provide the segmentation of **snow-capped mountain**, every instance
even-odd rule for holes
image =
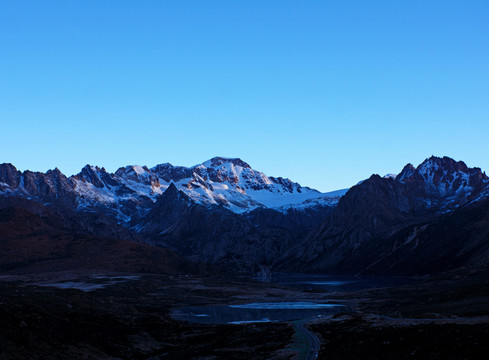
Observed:
[[[347,189],[329,193],[323,193],[300,185],[282,177],[269,177],[263,173],[253,169],[245,162],[238,158],[232,159],[216,157],[201,164],[189,167],[174,166],[168,163],[158,165],[152,168],[136,165],[120,168],[113,175],[102,168],[86,165],[80,173],[69,178],[60,173],[58,169],[45,173],[19,172],[10,164],[0,165],[0,193],[35,198],[45,201],[62,198],[68,198],[75,203],[79,211],[101,206],[115,212],[120,221],[128,221],[134,212],[149,207],[172,183],[197,203],[208,206],[220,205],[236,213],[242,213],[258,208],[271,208],[283,211],[292,208],[304,208],[318,206],[334,206],[342,195],[346,193]]]
[[[334,205],[346,190],[335,193],[324,194],[281,177],[270,177],[259,171],[254,170],[245,162],[240,159],[231,159],[216,157],[203,163],[187,169],[183,178],[184,168],[174,168],[170,166],[158,166],[150,170],[160,179],[159,188],[166,188],[170,181],[174,182],[178,189],[182,190],[193,200],[202,204],[219,204],[237,213],[248,211],[260,207],[279,209],[283,207],[305,207],[317,205]],[[182,174],[172,178],[169,174]]]
[[[304,271],[305,264],[311,269],[322,272],[341,271],[367,272],[375,268],[378,272],[390,271],[395,268],[399,273],[415,274],[421,267],[433,270],[447,269],[457,263],[452,257],[457,254],[458,260],[468,258],[473,250],[472,245],[468,243],[470,237],[465,238],[461,235],[457,243],[450,243],[446,224],[450,223],[451,219],[462,219],[468,223],[460,224],[472,230],[478,226],[469,223],[483,217],[489,198],[489,179],[480,168],[468,168],[466,164],[447,157],[433,157],[427,159],[417,167],[409,164],[395,178],[391,176],[382,177],[375,175],[353,187],[342,197],[330,216],[305,242],[290,250],[290,257],[283,261],[290,267],[294,257],[301,257],[297,267]],[[416,251],[417,257],[409,258],[409,252]],[[398,262],[404,260],[403,269]]]
[[[485,173],[479,168],[470,168],[462,161],[456,161],[447,157],[442,158],[433,156],[427,159],[416,168],[411,164],[406,165],[399,175],[395,179],[396,182],[404,185],[409,189],[420,199],[424,199],[426,207],[433,207],[448,208],[465,204],[467,202],[485,194],[489,180]]]
[[[478,168],[469,168],[463,163],[447,158],[430,157],[416,168],[409,163],[398,175],[372,176],[349,189],[325,194],[279,177],[271,177],[253,169],[242,160],[217,157],[192,167],[174,166],[168,163],[149,168],[145,166],[126,166],[110,174],[103,168],[87,165],[76,175],[67,178],[57,169],[44,173],[27,171],[21,173],[11,164],[0,164],[0,208],[19,207],[40,215],[49,211],[53,214],[49,219],[56,219],[67,231],[107,237],[130,239],[170,248],[190,259],[218,265],[230,271],[249,273],[268,273],[274,271],[367,272],[373,269],[380,273],[394,269],[399,273],[414,274],[420,266],[437,271],[464,264],[474,249],[487,239],[485,228],[489,197],[489,178]],[[458,229],[467,230],[468,237]],[[414,250],[417,254],[415,258],[410,255]],[[460,225],[449,225],[456,220]]]

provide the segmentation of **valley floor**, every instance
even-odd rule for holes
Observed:
[[[208,304],[234,304],[257,301],[283,301],[291,299],[305,301],[322,301],[332,299],[350,304],[345,312],[318,318],[304,325],[321,339],[320,359],[480,359],[489,357],[489,286],[486,282],[488,271],[481,271],[462,276],[454,274],[436,279],[425,280],[398,288],[386,288],[334,294],[297,290],[246,280],[227,278],[196,277],[184,274],[171,276],[162,275],[107,273],[100,270],[82,273],[63,272],[39,274],[3,274],[0,279],[0,358],[6,359],[299,359],[306,355],[296,324],[285,322],[260,323],[233,325],[216,325],[196,324],[174,320],[169,314],[174,307]]]

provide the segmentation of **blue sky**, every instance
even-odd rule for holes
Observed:
[[[165,162],[191,167],[214,156],[239,157],[269,175],[283,176],[323,191],[347,187],[373,174],[398,173],[408,161],[416,165],[431,155],[449,156],[489,171],[489,5],[488,1],[104,1],[2,1],[0,5],[0,162],[12,162],[17,168],[41,171],[56,167],[68,175],[76,173],[86,164],[104,166],[109,172],[127,164],[154,165]]]

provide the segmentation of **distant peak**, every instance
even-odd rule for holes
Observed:
[[[174,166],[171,163],[167,162],[165,163],[157,164],[157,165],[152,168],[152,169],[165,168],[170,168]]]
[[[384,179],[391,179],[395,180],[395,179],[397,176],[397,174],[389,173],[383,176]]]
[[[62,175],[62,173],[56,166],[54,169],[50,169],[45,173],[47,174],[51,174]]]
[[[432,155],[432,156],[424,160],[420,165],[421,166],[424,164],[434,164],[432,163],[441,164],[450,164],[448,165],[456,164],[466,166],[466,164],[462,161],[457,161],[452,158],[446,156],[440,157],[439,157]]]
[[[415,173],[416,169],[411,163],[407,163],[409,164],[405,165],[401,172],[399,173],[395,179],[397,181],[403,182],[403,180],[410,177]]]
[[[100,167],[87,164],[82,168],[82,172],[101,172],[99,171],[105,172],[105,168],[100,168]]]
[[[449,157],[444,156],[444,157],[431,156],[431,157],[422,162],[418,167],[418,171],[421,171],[429,169],[433,169],[435,170],[439,167],[451,171],[456,171],[467,172],[469,169],[466,164],[462,161],[457,161]]]
[[[1,164],[0,165],[0,169],[4,168],[7,169],[7,168],[13,170],[13,171],[17,171],[16,167],[10,163],[3,163]]]
[[[431,193],[446,195],[465,189],[474,189],[481,185],[481,183],[488,180],[487,176],[482,172],[480,168],[470,168],[462,161],[457,161],[449,157],[443,157],[431,156],[423,161],[416,169],[410,164],[406,165],[400,174],[396,177],[396,181],[403,183],[417,183],[419,186],[424,187]],[[463,190],[466,192],[469,190]]]
[[[225,164],[230,163],[236,166],[239,166],[245,168],[251,168],[250,165],[239,158],[231,158],[219,157],[215,157],[203,163],[204,166],[209,167],[219,166]]]

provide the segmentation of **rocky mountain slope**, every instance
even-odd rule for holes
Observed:
[[[489,245],[489,238],[483,236],[484,241],[478,236],[474,240],[475,232],[467,232],[467,237],[459,236],[455,245],[447,239],[452,239],[441,225],[463,220],[459,227],[478,228],[477,219],[486,217],[487,208],[483,205],[489,195],[489,179],[480,169],[467,167],[463,162],[457,162],[447,157],[441,158],[431,157],[415,168],[409,163],[397,177],[382,178],[376,175],[354,187],[341,199],[330,217],[302,243],[293,248],[281,261],[281,266],[290,269],[292,263],[295,269],[323,272],[365,272],[380,273],[415,274],[446,270],[467,263],[461,259],[469,260],[462,249],[477,247],[474,242],[485,242]],[[452,253],[453,259],[447,253],[447,248],[459,250]],[[473,215],[467,217],[467,211]]]
[[[190,168],[162,164],[153,168],[129,166],[110,174],[102,168],[87,166],[78,174],[68,178],[56,169],[45,173],[19,172],[10,164],[0,165],[0,209],[15,206],[48,219],[53,219],[68,232],[106,238],[124,239],[170,249],[189,259],[217,265],[229,272],[267,274],[275,271],[416,274],[442,271],[485,262],[478,254],[486,254],[488,209],[486,205],[489,197],[489,179],[481,170],[447,158],[430,157],[417,167],[409,164],[397,175],[380,176],[374,175],[346,191],[324,194],[282,178],[267,177],[239,159],[216,158]]]
[[[269,209],[257,209],[247,214],[237,214],[223,207],[215,206],[210,208],[195,202],[172,183],[147,214],[136,220],[134,226],[138,233],[156,245],[168,247],[192,260],[219,265],[229,272],[237,273],[241,272],[266,275],[271,273],[276,258],[302,239],[309,229],[318,226],[329,214],[332,208],[326,207],[299,210],[289,210],[285,213]]]
[[[141,273],[145,272],[171,274],[203,271],[198,266],[182,258],[170,250],[159,248],[129,240],[125,240],[118,238],[97,236],[79,231],[75,232],[65,220],[59,217],[57,213],[41,204],[27,199],[21,206],[6,206],[0,209],[0,270],[22,272],[20,273],[84,270],[96,270],[127,271]]]
[[[117,170],[113,175],[98,167],[85,166],[79,174],[68,178],[57,169],[45,173],[19,172],[10,164],[0,165],[0,208],[8,206],[18,206],[32,212],[35,203],[40,207],[54,211],[64,226],[74,233],[133,240],[158,246],[171,248],[190,259],[218,265],[231,272],[264,273],[269,272],[276,257],[305,236],[309,230],[322,223],[345,190],[328,195],[302,186],[287,179],[270,177],[253,169],[240,159],[215,158],[191,168],[177,167],[167,164],[158,165],[151,169],[139,166],[130,166]]]

